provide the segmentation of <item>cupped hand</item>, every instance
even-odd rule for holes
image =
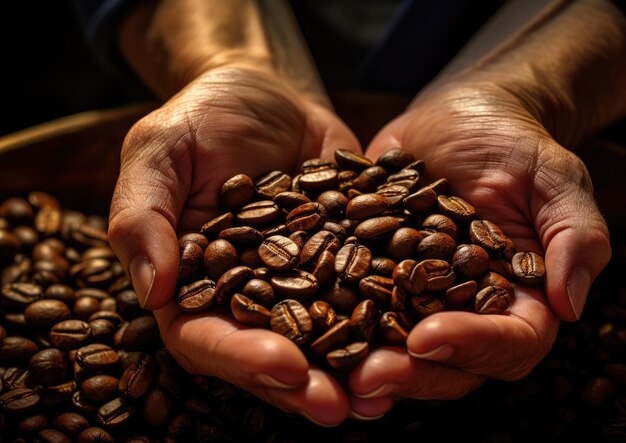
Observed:
[[[321,370],[310,367],[301,351],[290,340],[270,331],[246,328],[233,321],[215,314],[183,315],[173,301],[179,269],[179,249],[177,232],[197,229],[214,216],[221,184],[235,174],[244,173],[254,178],[273,170],[292,171],[308,158],[331,156],[336,148],[361,149],[352,132],[328,109],[294,90],[287,81],[276,75],[259,70],[224,67],[203,74],[163,105],[137,123],[126,136],[121,155],[121,170],[112,201],[109,232],[111,245],[129,273],[142,305],[155,311],[164,342],[175,358],[190,372],[217,376],[241,387],[285,410],[299,413],[320,424],[333,426],[344,420],[348,413],[348,398],[335,380]]]
[[[355,414],[365,418],[374,418],[386,412],[399,398],[448,399],[462,396],[479,386],[488,377],[514,381],[523,377],[549,352],[558,330],[559,320],[573,321],[580,317],[590,285],[610,259],[610,247],[607,227],[594,202],[592,185],[584,164],[575,155],[558,144],[524,105],[529,102],[509,88],[500,88],[491,82],[451,82],[419,96],[409,110],[382,129],[368,148],[367,155],[373,159],[389,148],[399,146],[409,149],[426,164],[426,182],[444,177],[448,179],[452,193],[469,201],[482,219],[493,221],[514,241],[517,250],[535,252],[545,256],[546,279],[544,288],[515,287],[516,298],[506,315],[481,315],[465,312],[443,312],[428,317],[416,325],[410,333],[406,348],[387,348],[374,351],[350,376],[350,386],[355,395],[351,400],[351,407]]]

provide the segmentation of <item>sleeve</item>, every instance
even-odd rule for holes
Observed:
[[[124,17],[139,0],[72,0],[75,9],[85,37],[87,45],[101,65],[112,72],[128,74],[129,68],[121,56],[117,46],[117,37],[120,26]]]

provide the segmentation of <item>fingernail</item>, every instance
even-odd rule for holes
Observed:
[[[380,397],[386,396],[396,391],[397,387],[395,384],[388,383],[382,385],[378,388],[371,392],[366,394],[362,394],[354,393],[356,397],[367,399],[369,398]]]
[[[444,344],[430,351],[423,353],[416,353],[408,349],[408,353],[412,356],[418,358],[429,360],[440,361],[445,361],[449,359],[453,356],[454,352],[454,348],[448,344]]]
[[[267,374],[262,373],[255,376],[257,382],[265,387],[283,389],[293,389],[301,385],[299,384],[288,384],[278,380],[271,376]]]
[[[349,414],[351,418],[363,421],[371,421],[376,420],[381,418],[385,415],[384,413],[374,416],[364,416],[355,412],[351,410]]]
[[[144,256],[137,256],[130,262],[130,276],[141,307],[144,308],[146,305],[151,291],[155,276],[155,270],[152,264],[148,258]]]
[[[302,410],[298,412],[307,419],[316,425],[321,427],[328,428],[332,428],[336,426],[337,425],[332,424],[328,424],[320,422],[312,418],[308,412]]]
[[[589,272],[584,268],[579,267],[574,269],[570,275],[567,285],[568,297],[572,308],[578,321],[581,317],[582,313],[591,284],[591,277]]]

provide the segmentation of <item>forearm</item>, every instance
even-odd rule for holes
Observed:
[[[212,69],[224,66],[229,66],[266,71],[274,75],[281,75],[293,85],[324,104],[327,100],[312,63],[303,63],[308,51],[286,11],[289,12],[283,0],[162,0],[157,2],[149,0],[141,3],[130,13],[122,24],[119,36],[120,51],[133,69],[152,89],[164,98],[170,97],[199,75]],[[284,13],[276,18],[269,8],[276,8]],[[282,27],[279,35],[276,27]],[[290,42],[284,45],[281,41]]]
[[[582,0],[578,1],[559,1],[508,41],[460,75],[494,83],[517,94],[527,107],[544,125],[557,140],[566,145],[574,145],[582,137],[626,115],[626,19],[621,11],[608,0]]]

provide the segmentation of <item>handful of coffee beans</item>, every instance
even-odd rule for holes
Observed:
[[[181,258],[177,299],[180,309],[189,312],[211,311],[228,314],[245,326],[268,328],[292,340],[311,360],[338,370],[350,369],[364,358],[372,348],[384,345],[404,345],[410,328],[428,315],[445,310],[464,310],[484,314],[502,314],[515,299],[512,282],[530,285],[542,284],[545,271],[542,257],[533,252],[516,252],[513,243],[494,222],[480,218],[471,204],[460,197],[450,194],[446,178],[423,184],[425,164],[407,151],[399,148],[387,151],[374,162],[350,151],[340,149],[335,152],[335,162],[313,159],[302,163],[300,174],[293,177],[282,171],[273,171],[255,180],[241,173],[225,181],[219,193],[223,214],[205,223],[198,232],[186,233],[179,238]]]

